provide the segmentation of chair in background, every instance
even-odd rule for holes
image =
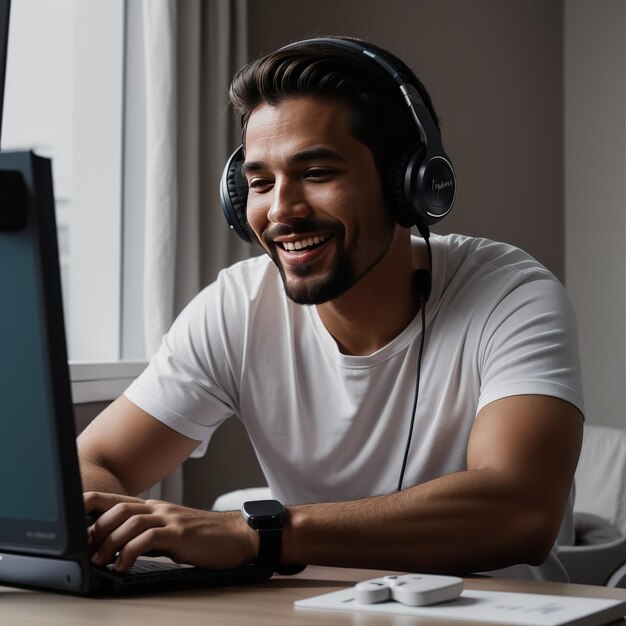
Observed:
[[[571,582],[626,588],[626,430],[614,428],[586,425],[584,431],[584,439],[579,462],[576,472],[576,493],[574,506],[576,541],[574,546],[560,546],[559,557],[568,572]]]
[[[255,487],[236,490],[221,495],[216,499],[211,508],[212,511],[225,511],[240,510],[244,502],[251,500],[262,500],[273,499],[269,487]]]

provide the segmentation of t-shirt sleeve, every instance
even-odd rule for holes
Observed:
[[[197,295],[179,316],[163,339],[160,347],[144,371],[124,393],[128,399],[166,425],[188,437],[204,442],[195,455],[202,453],[213,433],[224,420],[238,412],[237,399],[237,332],[232,327],[233,316],[228,316],[228,307],[224,306],[220,285],[213,284]]]
[[[571,403],[584,413],[577,325],[574,310],[564,288],[550,275],[520,284],[501,299],[493,310],[484,329],[479,351],[480,395],[477,411],[493,401],[509,396],[531,394],[556,397]]]

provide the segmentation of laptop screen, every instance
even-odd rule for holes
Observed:
[[[0,152],[0,549],[62,555],[84,547],[86,539],[80,479],[78,468],[64,326],[50,159],[35,156],[32,152]]]
[[[51,431],[53,405],[50,401],[49,377],[47,373],[47,349],[43,329],[40,282],[36,252],[28,229],[18,232],[0,232],[0,291],[2,298],[0,309],[0,468],[0,518],[19,520],[55,521],[58,517],[57,496],[52,446],[54,441]]]

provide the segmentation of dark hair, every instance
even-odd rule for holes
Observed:
[[[251,112],[264,102],[274,106],[287,98],[301,96],[322,96],[346,101],[351,107],[351,134],[371,149],[386,190],[393,186],[392,176],[397,162],[405,155],[416,150],[421,144],[418,130],[402,97],[397,83],[374,61],[349,49],[336,45],[303,42],[258,58],[242,68],[233,79],[230,89],[230,98],[235,110],[240,116],[243,138]],[[397,69],[404,81],[415,85],[438,128],[439,124],[429,95],[421,82],[406,64],[384,49],[369,43],[351,39],[381,56]],[[394,198],[387,196],[388,201],[395,202]]]

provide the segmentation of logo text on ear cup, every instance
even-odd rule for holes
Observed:
[[[454,181],[450,180],[438,182],[433,179],[432,182],[432,191],[435,192],[435,197],[438,197],[440,191],[453,187]]]

